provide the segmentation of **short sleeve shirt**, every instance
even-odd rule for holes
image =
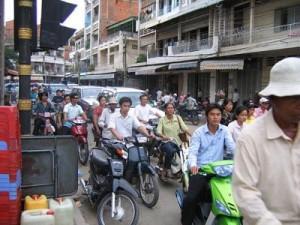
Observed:
[[[154,111],[150,105],[143,106],[141,105],[137,105],[135,108],[135,114],[136,116],[139,120],[148,121],[151,114],[154,114]]]
[[[162,135],[172,138],[175,138],[177,144],[181,144],[181,141],[179,137],[179,133],[182,131],[187,131],[188,129],[188,128],[185,124],[180,116],[174,115],[172,119],[168,119],[167,116],[162,117],[159,121],[157,132]]]
[[[64,110],[63,112],[68,114],[67,115],[68,120],[71,120],[76,118],[77,117],[82,115],[83,113],[82,107],[76,104],[77,105],[72,105],[71,103],[67,103],[69,104],[65,105]]]
[[[122,116],[119,112],[112,116],[109,122],[108,127],[110,129],[115,129],[124,137],[131,137],[132,135],[133,128],[136,129],[140,127],[142,125],[134,115],[129,115],[129,114],[125,117]]]

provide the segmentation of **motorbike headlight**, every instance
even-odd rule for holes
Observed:
[[[214,170],[217,175],[222,177],[226,177],[231,175],[233,170],[233,165],[221,165],[223,166],[218,166],[214,167]]]
[[[226,215],[230,215],[230,211],[229,210],[223,203],[218,200],[216,200],[215,204],[216,202],[216,208],[220,211]]]

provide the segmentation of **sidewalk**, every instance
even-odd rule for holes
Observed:
[[[74,225],[89,225],[85,220],[80,209],[75,205],[74,216]]]

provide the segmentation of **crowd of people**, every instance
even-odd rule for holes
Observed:
[[[132,102],[130,98],[122,97],[118,103],[114,97],[108,99],[104,96],[98,97],[99,105],[94,109],[93,118],[93,128],[95,136],[95,140],[116,138],[120,140],[133,135],[134,129],[149,138],[155,137],[145,127],[152,115],[160,118],[157,129],[156,135],[162,139],[161,149],[165,155],[162,178],[166,179],[171,176],[170,169],[174,155],[178,152],[178,146],[182,145],[181,133],[191,136],[189,149],[188,162],[191,173],[188,192],[183,202],[182,219],[182,225],[191,225],[194,217],[197,203],[207,188],[208,179],[197,173],[203,165],[220,160],[226,156],[235,154],[235,166],[233,180],[234,194],[238,204],[242,211],[245,225],[255,224],[274,225],[295,225],[300,223],[299,210],[299,150],[300,146],[299,137],[300,107],[299,98],[300,94],[299,73],[300,58],[289,58],[279,62],[272,68],[270,84],[260,94],[268,97],[261,97],[257,107],[252,100],[245,101],[239,106],[239,96],[236,88],[233,99],[227,99],[223,96],[221,102],[205,105],[206,124],[202,125],[192,134],[183,120],[176,112],[176,107],[180,104],[184,104],[189,110],[199,103],[190,94],[178,96],[167,92],[164,96],[161,90],[157,90],[157,101],[164,106],[164,115],[148,104],[150,97],[146,94],[140,95],[140,104],[135,107],[134,114],[130,113]],[[51,102],[59,104],[56,125],[51,119],[50,123],[56,130],[62,127],[63,134],[70,134],[70,121],[80,115],[87,121],[86,114],[78,103],[78,95],[73,93],[69,96],[58,92]],[[54,111],[53,104],[49,104],[47,92],[38,93],[39,101],[36,108],[36,113],[50,112]],[[278,83],[285,82],[284,88]],[[35,126],[42,121],[36,120]],[[119,103],[120,110],[115,110]],[[274,190],[270,189],[270,184]],[[283,81],[284,76],[287,80]]]

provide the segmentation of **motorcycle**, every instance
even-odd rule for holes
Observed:
[[[192,225],[242,225],[242,217],[240,212],[233,198],[231,183],[231,178],[233,167],[233,160],[224,160],[215,162],[202,166],[199,172],[201,175],[207,177],[209,180],[209,188],[208,192],[209,194],[207,199],[201,199],[198,205],[197,212]],[[176,189],[176,197],[180,208],[182,208],[183,200],[184,196],[184,192],[188,190],[188,174],[187,169],[184,174],[183,185],[183,189]]]
[[[104,151],[95,148],[91,150],[90,159],[90,175],[87,181],[82,178],[79,180],[82,186],[85,194],[87,194],[90,203],[92,207],[97,208],[97,219],[99,225],[112,225],[116,224],[131,225],[137,225],[139,218],[139,209],[137,205],[136,199],[138,195],[134,188],[123,178],[124,174],[124,166],[122,160],[113,158],[111,157]],[[118,146],[115,146],[113,150],[118,151]]]
[[[135,184],[139,192],[141,198],[145,206],[151,208],[156,205],[159,197],[159,187],[156,175],[154,168],[150,165],[150,159],[145,149],[142,145],[147,142],[147,138],[143,137],[138,137],[128,137],[124,139],[124,142],[120,142],[115,140],[103,140],[103,144],[110,154],[124,159],[125,168],[125,179],[131,183],[131,184]],[[119,143],[119,148],[116,156],[114,149],[115,143]]]
[[[184,107],[186,106],[180,106],[178,109],[178,113],[183,119],[184,120],[190,121],[193,125],[198,125],[200,122],[202,118],[202,114],[201,110],[197,107],[191,110],[188,110]]]
[[[87,122],[80,117],[77,117],[70,122],[72,123],[71,132],[72,136],[74,136],[78,143],[78,148],[79,160],[82,165],[84,165],[87,163],[89,155],[88,143],[87,134],[88,136],[87,126]]]
[[[178,148],[179,152],[174,155],[172,164],[171,165],[171,169],[172,177],[167,177],[170,179],[178,180],[179,179],[182,177],[183,170],[188,153],[188,149],[183,149],[182,147],[178,146]],[[155,167],[156,172],[161,180],[164,181],[165,181],[162,177],[163,169],[164,165],[164,154],[160,148],[161,148],[162,144],[169,142],[172,142],[176,144],[177,145],[174,139],[171,140],[166,142],[167,141],[162,141],[161,139],[157,138],[157,140],[160,140],[160,143],[158,148],[159,152],[159,160],[156,166]]]
[[[54,123],[53,116],[54,118],[55,113],[45,112],[43,113],[33,113],[34,116],[36,116],[35,121],[34,130],[33,134],[36,135],[54,135],[56,131],[55,126],[50,122]]]

